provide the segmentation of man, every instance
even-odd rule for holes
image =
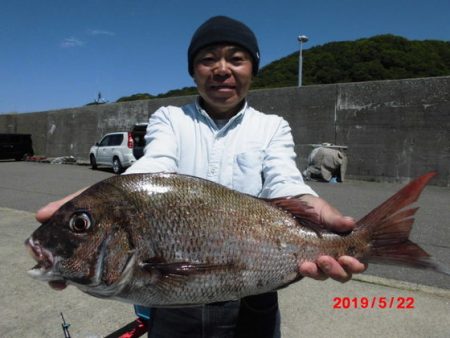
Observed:
[[[319,180],[329,182],[335,177],[338,182],[344,182],[348,160],[346,154],[337,147],[333,148],[332,144],[324,143],[322,145],[313,149],[308,158],[308,167],[302,172],[306,180]]]
[[[300,199],[312,207],[316,214],[314,220],[336,231],[348,231],[354,227],[354,219],[343,216],[322,199],[318,197],[312,189],[303,183],[302,177],[296,166],[293,140],[288,123],[279,116],[263,114],[250,107],[246,100],[253,76],[257,74],[259,63],[259,50],[256,38],[251,30],[241,22],[219,15],[208,20],[199,27],[192,37],[188,52],[188,69],[197,86],[199,97],[194,103],[181,107],[161,107],[151,116],[147,130],[145,154],[125,173],[161,172],[174,172],[202,177],[219,183],[242,192],[265,198],[300,195]],[[149,337],[280,337],[280,326],[277,294],[274,292],[246,298],[242,300],[210,304],[198,307],[159,309],[152,309],[152,322]],[[349,280],[352,273],[362,272],[366,266],[351,257],[340,257],[338,261],[324,255],[315,262],[305,262],[299,266],[299,274],[321,280],[330,277],[343,282]],[[42,221],[49,217],[59,205],[75,195],[71,195],[40,210],[37,215],[37,220]]]

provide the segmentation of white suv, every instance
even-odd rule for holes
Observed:
[[[90,150],[90,162],[92,169],[96,169],[98,165],[111,167],[116,174],[120,174],[136,160],[133,154],[133,146],[134,144],[132,136],[130,132],[117,132],[104,135],[100,142],[97,142]]]

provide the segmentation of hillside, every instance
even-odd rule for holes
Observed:
[[[441,76],[450,75],[450,41],[426,40],[421,41],[408,39],[393,35],[381,35],[362,39],[352,41],[332,42],[303,50],[303,81],[304,85],[396,79]],[[296,86],[298,82],[298,50],[291,54],[267,65],[260,70],[252,85],[252,89]],[[149,98],[156,98],[174,96],[191,95],[196,92],[194,87],[186,87],[155,96],[147,94]],[[120,98],[118,101],[126,101],[135,99],[134,96]]]
[[[441,76],[450,75],[450,41],[427,40],[421,41],[411,41],[399,36],[389,35],[381,35],[370,38],[353,41],[333,42],[305,50],[303,54],[303,85],[321,84],[396,79]],[[288,56],[273,62],[262,69],[254,81],[253,88],[261,88],[295,86],[298,82],[298,50]]]

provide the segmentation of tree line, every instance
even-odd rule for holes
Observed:
[[[303,85],[325,84],[397,79],[443,76],[450,75],[450,41],[430,40],[409,40],[400,36],[388,34],[350,41],[333,42],[303,50]],[[299,59],[298,50],[289,55],[273,62],[260,69],[252,84],[252,89],[265,88],[274,88],[296,86],[298,82],[298,63]],[[147,93],[137,94],[120,98],[117,102],[175,96],[191,95],[196,93],[195,87],[185,87],[154,96]]]

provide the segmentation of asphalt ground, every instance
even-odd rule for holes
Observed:
[[[23,242],[38,225],[34,218],[34,211],[40,206],[102,179],[112,175],[106,171],[92,171],[86,167],[32,163],[1,162],[0,167],[0,325],[0,337],[64,337],[61,324],[60,312],[71,325],[69,329],[72,337],[103,337],[115,331],[135,319],[132,306],[118,302],[98,299],[84,294],[72,286],[61,292],[53,291],[45,283],[34,281],[25,272],[35,264],[23,247]],[[450,337],[450,277],[411,269],[371,265],[367,272],[344,284],[332,281],[321,282],[310,280],[303,280],[279,292],[282,317],[282,336],[287,338],[306,337],[377,337],[381,336],[398,337]],[[421,208],[416,218],[413,239],[418,242],[444,264],[450,266],[448,221],[450,217],[450,188],[428,186],[418,204]],[[362,216],[400,188],[401,184],[349,181],[342,184],[310,183],[319,193],[342,211],[357,218]]]

